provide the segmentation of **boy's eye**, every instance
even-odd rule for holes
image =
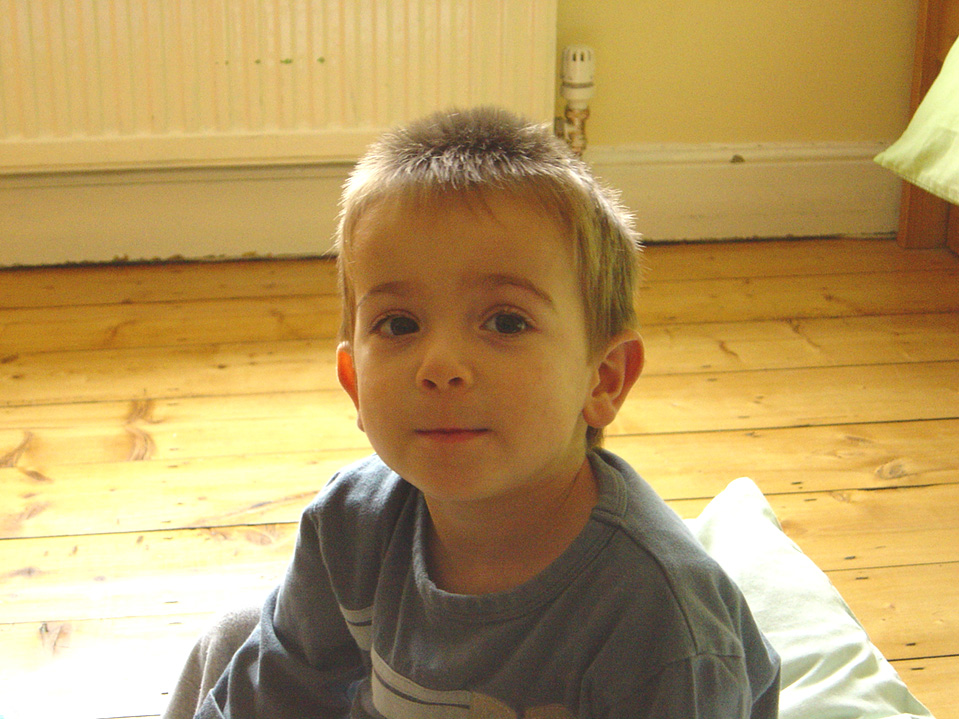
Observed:
[[[403,315],[397,315],[385,319],[376,326],[377,331],[387,336],[396,337],[416,333],[419,329],[419,324],[413,319]]]
[[[509,335],[521,333],[528,329],[528,322],[521,316],[514,313],[498,313],[492,317],[485,323],[484,327],[500,334]]]

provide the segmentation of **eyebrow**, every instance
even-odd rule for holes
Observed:
[[[408,294],[412,289],[411,283],[398,280],[396,281],[390,281],[378,284],[374,286],[360,297],[356,303],[357,308],[363,304],[370,297],[382,295],[400,296]]]
[[[479,277],[476,282],[477,285],[488,287],[493,289],[506,286],[509,287],[514,287],[532,294],[550,307],[555,307],[555,303],[549,293],[539,287],[534,283],[524,277],[505,273],[494,273]]]
[[[512,287],[530,293],[551,308],[555,307],[555,303],[550,294],[526,278],[508,273],[492,273],[471,278],[466,284],[490,289],[496,289],[502,287]],[[372,297],[385,295],[398,297],[408,295],[413,291],[413,284],[400,280],[382,282],[375,285],[360,297],[357,302],[357,307],[361,306],[366,300]]]

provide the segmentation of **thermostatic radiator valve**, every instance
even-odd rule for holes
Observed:
[[[566,101],[565,118],[558,118],[558,125],[562,124],[562,135],[576,155],[581,156],[586,147],[585,123],[590,114],[588,104],[594,92],[594,72],[595,68],[593,50],[587,45],[572,45],[564,48],[562,59],[562,73],[561,94]]]

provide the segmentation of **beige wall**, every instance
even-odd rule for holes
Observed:
[[[918,0],[559,0],[559,47],[580,42],[594,47],[597,65],[595,95],[587,128],[591,146],[641,143],[730,143],[749,142],[892,141],[904,128],[908,118],[908,100]]]
[[[591,161],[599,175],[624,191],[624,200],[641,218],[641,228],[649,240],[887,233],[895,230],[900,181],[873,163],[871,157],[905,128],[918,0],[558,0],[558,48],[575,43],[590,44],[597,52],[597,90],[588,127]],[[314,253],[327,249],[345,166],[208,169],[52,176],[0,176],[0,265],[152,258]]]

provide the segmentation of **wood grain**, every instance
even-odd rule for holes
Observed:
[[[0,667],[0,683],[4,688],[4,706],[8,716],[107,717],[159,716],[166,706],[168,694],[173,689],[182,664],[197,637],[211,621],[208,614],[179,614],[161,618],[149,617],[13,624],[0,624],[0,642],[6,651],[14,652],[19,664],[19,671],[5,675]],[[75,671],[80,663],[101,668],[96,673]]]
[[[925,705],[933,709],[936,719],[959,719],[959,705],[955,700],[955,684],[946,679],[959,676],[959,657],[949,656],[945,657],[933,657],[922,659],[893,661],[892,664],[906,684]]]
[[[335,294],[335,263],[330,259],[266,260],[230,262],[193,262],[154,264],[128,264],[0,269],[0,308],[48,307],[114,304],[142,304],[250,297],[274,297]],[[956,269],[951,254],[941,251],[909,252],[887,239],[840,238],[818,240],[814,242],[782,240],[764,242],[760,252],[753,243],[654,244],[644,249],[643,263],[645,284],[667,281],[754,277],[776,277],[830,274],[944,270]]]
[[[309,339],[279,339],[198,345],[24,352],[6,357],[0,377],[0,405],[17,405],[120,400],[148,393],[151,399],[237,393],[246,387],[262,392],[284,392],[308,389],[336,389],[334,358],[337,340],[317,337]],[[929,314],[669,325],[654,325],[643,329],[647,358],[644,377],[713,371],[720,372],[943,361],[959,357],[959,313]],[[251,335],[268,336],[276,332],[271,315],[262,312],[264,326],[251,331]]]
[[[369,446],[355,425],[355,407],[341,390],[328,390],[161,399],[135,399],[130,401],[0,407],[0,464],[36,467],[74,462],[140,461],[146,459],[178,459],[217,454],[271,453],[324,448],[356,449]],[[959,418],[959,361],[847,367],[643,377],[609,431],[610,436],[734,430]]]
[[[889,660],[955,655],[954,640],[959,627],[959,563],[914,565],[908,568],[884,567],[830,573],[829,577],[856,615],[860,617],[872,640]]]
[[[309,450],[257,454],[251,445],[244,454],[224,455],[216,438],[190,458],[55,464],[32,469],[22,456],[17,467],[0,468],[0,537],[40,537],[78,534],[87,526],[106,527],[113,532],[296,521],[300,510],[337,470],[368,453],[368,446],[350,450]],[[750,475],[768,495],[903,488],[956,483],[955,437],[959,434],[959,420],[776,429],[763,431],[686,433],[611,438],[607,446],[637,467],[666,499],[713,497],[736,476]],[[64,461],[82,459],[65,453]]]
[[[301,510],[336,470],[371,451],[349,400],[337,386],[332,359],[339,319],[333,265],[324,259],[275,262],[56,268],[0,271],[0,684],[26,688],[54,684],[62,701],[83,686],[102,687],[104,676],[126,678],[123,691],[81,691],[84,716],[156,716],[195,634],[220,610],[259,602],[286,570]],[[656,246],[646,249],[644,285],[638,297],[648,355],[648,368],[609,434],[608,447],[628,460],[685,516],[694,515],[735,477],[749,475],[760,485],[790,537],[828,574],[872,637],[939,719],[955,716],[959,542],[959,260],[946,250],[906,252],[893,241],[850,239]],[[113,658],[143,645],[138,665]]]
[[[0,310],[0,357],[7,359],[26,353],[145,347],[177,347],[263,340],[312,339],[322,335],[333,336],[339,328],[339,304],[335,297],[323,295],[312,297],[244,298],[146,304],[122,304]]]

